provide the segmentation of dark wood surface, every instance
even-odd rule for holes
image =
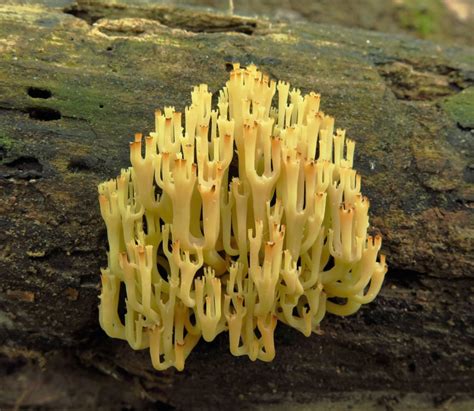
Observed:
[[[367,392],[376,405],[390,409],[401,405],[409,392],[426,394],[434,407],[468,400],[474,388],[473,360],[473,169],[472,116],[474,69],[472,49],[442,46],[401,36],[306,23],[283,23],[186,9],[113,6],[86,1],[63,10],[30,5],[0,5],[0,343],[0,407],[26,406],[64,409],[93,408],[113,409],[157,407],[185,409],[266,407],[276,405],[316,404],[324,398],[337,402],[344,393],[348,402]],[[134,133],[152,130],[154,109],[168,104],[184,110],[192,86],[204,82],[215,92],[225,83],[231,62],[254,63],[273,78],[287,80],[304,91],[315,90],[322,93],[322,107],[357,142],[355,166],[363,176],[363,191],[370,197],[372,231],[382,233],[390,270],[380,296],[354,316],[343,319],[328,315],[322,324],[323,334],[307,338],[280,324],[276,331],[277,357],[270,365],[230,356],[226,335],[197,346],[183,371],[154,372],[146,352],[133,352],[124,342],[108,339],[99,328],[97,318],[99,268],[105,264],[106,237],[97,202],[96,187],[100,181],[116,176],[128,163],[128,144]]]

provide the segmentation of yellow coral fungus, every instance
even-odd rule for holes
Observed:
[[[156,130],[144,139],[139,133],[131,144],[131,167],[122,171],[118,178],[99,184],[100,209],[107,228],[109,245],[108,268],[102,270],[102,290],[99,309],[101,326],[109,336],[127,340],[133,349],[149,348],[154,368],[161,370],[173,366],[179,370],[184,368],[185,360],[200,339],[211,341],[221,332],[228,331],[232,355],[246,355],[252,360],[270,361],[275,357],[274,333],[278,320],[308,335],[317,330],[326,312],[344,316],[351,314],[374,299],[380,289],[387,269],[384,256],[377,260],[382,238],[367,236],[369,200],[361,195],[361,178],[353,169],[354,141],[347,139],[343,130],[334,130],[334,119],[319,110],[320,94],[303,94],[286,83],[272,81],[253,66],[242,68],[236,64],[226,85],[219,93],[217,111],[211,108],[212,95],[203,83],[191,92],[192,104],[185,109],[183,129],[182,114],[169,107],[155,113]],[[119,315],[119,293],[122,285],[126,291],[126,314],[123,322]],[[271,106],[277,91],[277,109]]]

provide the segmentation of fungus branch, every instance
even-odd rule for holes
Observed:
[[[200,339],[211,341],[221,332],[228,331],[230,350],[235,355],[246,355],[252,360],[270,361],[275,357],[274,333],[278,320],[295,328],[307,336],[317,331],[325,314],[349,315],[374,299],[380,289],[387,269],[384,256],[378,257],[382,238],[367,236],[369,200],[361,194],[361,179],[353,168],[354,142],[346,137],[344,130],[334,130],[334,119],[320,111],[320,94],[303,95],[285,82],[276,83],[252,66],[242,68],[236,63],[225,86],[219,93],[217,111],[211,108],[211,94],[203,83],[191,92],[191,105],[185,109],[183,128],[182,115],[169,106],[155,113],[155,131],[145,138],[138,133],[130,146],[131,166],[116,179],[99,184],[100,209],[107,228],[109,246],[108,267],[102,270],[102,292],[100,298],[100,324],[109,336],[127,340],[133,349],[149,348],[153,365],[160,370],[173,366],[182,371],[187,357]],[[118,314],[121,283],[127,292],[125,323]],[[230,167],[234,160],[239,166],[231,179]],[[277,108],[270,106],[276,93]]]

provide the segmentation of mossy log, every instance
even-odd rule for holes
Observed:
[[[0,407],[19,405],[77,409],[95,407],[113,409],[125,406],[143,408],[153,403],[181,409],[230,406],[240,409],[275,404],[311,403],[335,393],[372,391],[425,392],[439,402],[474,392],[472,362],[474,265],[472,203],[474,199],[472,143],[474,63],[474,50],[441,46],[407,37],[315,24],[287,23],[166,7],[129,7],[83,1],[64,10],[40,6],[0,5],[0,325],[1,357],[9,372],[2,373]],[[382,234],[390,270],[380,297],[353,317],[341,319],[329,315],[322,324],[323,334],[307,338],[282,325],[276,332],[277,358],[268,365],[230,356],[225,335],[210,344],[199,344],[183,371],[154,372],[146,353],[134,353],[124,342],[109,340],[98,327],[97,315],[99,268],[106,264],[106,236],[97,201],[97,183],[116,176],[129,162],[128,144],[134,133],[152,131],[155,108],[172,105],[181,110],[188,104],[191,86],[204,82],[215,92],[225,83],[231,63],[254,64],[275,79],[287,80],[304,91],[316,90],[322,94],[322,110],[335,116],[337,124],[357,143],[355,166],[362,174],[363,190],[371,200],[371,225]],[[31,391],[31,384],[41,387],[39,393]]]

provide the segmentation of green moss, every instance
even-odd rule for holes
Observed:
[[[0,147],[5,150],[7,150],[7,151],[12,149],[14,145],[14,140],[5,134],[0,132]]]
[[[439,32],[442,16],[443,6],[439,0],[405,0],[400,7],[398,14],[398,18],[402,27],[411,31],[415,31],[417,35],[423,38],[427,38]]]
[[[0,130],[0,164],[2,164],[14,148],[16,143],[15,142],[12,138],[11,138],[5,133]]]
[[[469,87],[461,92],[447,99],[442,103],[443,107],[448,114],[462,127],[468,129],[474,129],[474,87]]]

